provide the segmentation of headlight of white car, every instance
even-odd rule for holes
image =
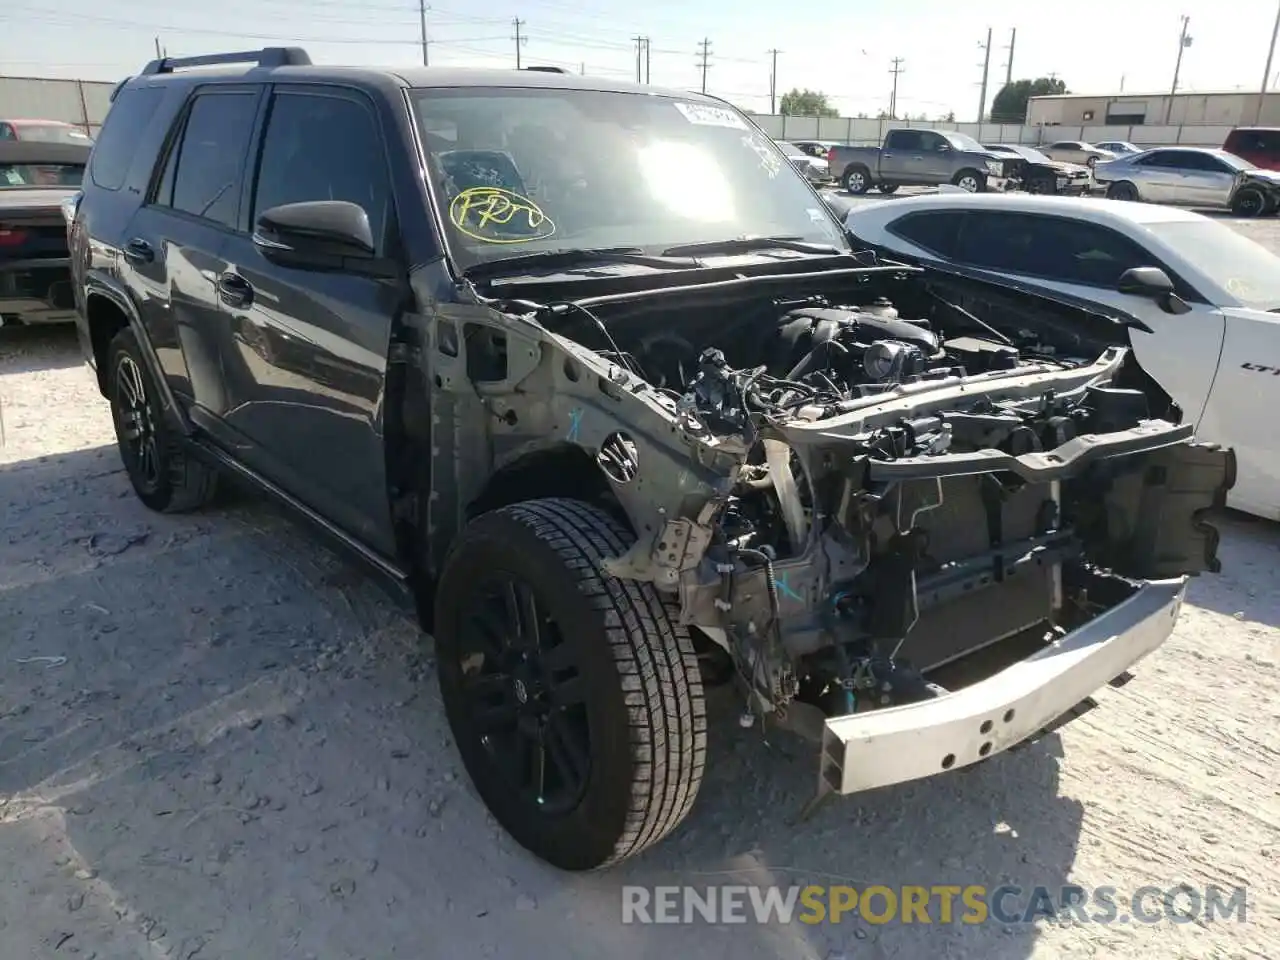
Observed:
[[[990,174],[994,176],[1001,176],[1003,172],[1003,163],[998,160],[986,160],[986,166]]]

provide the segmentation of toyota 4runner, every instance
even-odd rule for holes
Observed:
[[[1202,445],[1126,348],[1133,322],[997,284],[882,261],[854,249],[840,222],[767,137],[732,106],[707,96],[541,71],[319,68],[296,48],[153,62],[117,89],[69,228],[81,345],[110,406],[128,480],[148,508],[177,513],[207,504],[225,475],[251,482],[351,551],[398,589],[433,635],[444,708],[477,793],[517,841],[558,867],[584,870],[620,861],[665,837],[691,809],[708,759],[704,684],[736,683],[744,726],[782,726],[812,738],[819,796],[895,784],[979,763],[1074,716],[1172,632],[1189,575],[1217,568],[1217,533],[1203,520],[1233,482],[1232,452]]]

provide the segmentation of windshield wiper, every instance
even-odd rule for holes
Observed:
[[[770,249],[781,249],[805,253],[820,254],[838,254],[847,253],[834,246],[803,241],[799,236],[772,236],[770,237],[746,237],[682,244],[665,249],[662,254],[670,256],[693,255],[715,253],[723,253],[728,254]]]
[[[578,248],[522,254],[478,263],[463,271],[463,276],[474,279],[500,276],[527,268],[546,267],[550,268],[613,264],[631,264],[668,269],[686,269],[699,266],[698,262],[689,258],[679,259],[668,256],[647,255],[639,247],[618,247],[614,248]]]

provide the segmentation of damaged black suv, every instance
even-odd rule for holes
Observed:
[[[1232,453],[1202,444],[1127,349],[1133,321],[987,280],[884,262],[854,249],[839,220],[759,129],[729,105],[707,96],[539,71],[320,68],[294,48],[154,62],[117,89],[69,230],[82,346],[113,412],[120,452],[136,494],[156,511],[188,511],[210,502],[219,477],[240,477],[284,503],[395,584],[434,636],[443,701],[464,763],[486,805],[522,845],[568,870],[606,866],[661,840],[691,809],[708,757],[704,684],[736,683],[745,723],[779,725],[813,738],[819,795],[899,783],[979,762],[1072,717],[1172,632],[1188,576],[1217,568],[1217,534],[1204,518],[1233,482]]]

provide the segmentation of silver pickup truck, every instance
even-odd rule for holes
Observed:
[[[883,193],[891,193],[900,186],[926,186],[952,184],[970,192],[1009,189],[1010,181],[1004,159],[968,136],[957,132],[916,129],[894,129],[887,133],[882,147],[835,146],[828,153],[829,171],[849,193],[864,194],[874,185]]]

